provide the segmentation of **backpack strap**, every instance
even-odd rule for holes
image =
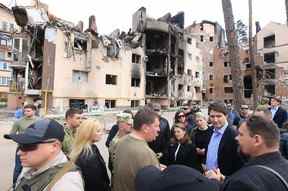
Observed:
[[[253,166],[264,169],[270,172],[276,176],[277,176],[277,177],[283,184],[288,191],[288,185],[287,181],[282,177],[284,176],[281,176],[278,172],[271,168],[267,166],[263,165],[253,165]]]
[[[75,166],[74,162],[70,161],[66,163],[65,164],[55,175],[52,180],[48,185],[47,187],[47,191],[50,191],[52,188],[56,183],[58,181],[64,176],[67,172],[72,171],[77,169],[76,164]]]

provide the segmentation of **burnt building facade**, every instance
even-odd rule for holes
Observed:
[[[194,98],[188,92],[195,87],[191,87],[192,75],[187,73],[185,60],[185,56],[187,53],[187,38],[184,33],[184,13],[180,12],[174,16],[169,13],[157,19],[151,18],[147,16],[146,9],[143,7],[134,13],[132,24],[132,31],[142,33],[145,38],[144,48],[145,50],[145,79],[146,77],[145,94],[146,102],[158,102],[164,107],[180,105],[184,102]]]

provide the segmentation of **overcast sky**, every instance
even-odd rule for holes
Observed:
[[[160,17],[169,12],[173,15],[180,11],[185,11],[185,27],[191,24],[196,20],[197,22],[204,20],[217,21],[224,27],[223,15],[222,11],[221,0],[121,0],[102,0],[98,1],[94,0],[40,0],[49,5],[49,11],[58,17],[76,23],[80,20],[84,21],[86,29],[89,16],[93,14],[96,16],[96,21],[99,34],[108,34],[117,28],[124,31],[128,31],[132,24],[132,14],[142,6],[146,7],[148,16],[156,18]],[[260,21],[261,28],[270,21],[285,23],[285,0],[253,0],[253,17],[254,21]],[[233,8],[235,20],[241,19],[244,23],[248,23],[248,0],[231,0]],[[0,0],[0,2],[8,6],[12,5],[15,1],[18,5],[30,3],[31,0]]]

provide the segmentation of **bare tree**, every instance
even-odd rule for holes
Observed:
[[[244,103],[243,94],[243,84],[240,65],[239,50],[236,31],[235,30],[234,18],[232,8],[231,0],[222,0],[222,5],[224,17],[226,33],[228,42],[228,46],[230,58],[231,66],[231,73],[233,77],[232,80],[233,89],[234,101],[236,110],[239,110],[240,106],[240,105]]]
[[[258,100],[257,87],[256,71],[254,57],[255,54],[254,53],[252,31],[253,31],[252,16],[252,0],[248,0],[249,12],[249,56],[250,64],[252,68],[252,83],[253,99],[253,103],[254,109],[256,108]]]

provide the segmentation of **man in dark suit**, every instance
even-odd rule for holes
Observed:
[[[221,172],[225,175],[230,175],[236,171],[241,168],[242,164],[241,158],[238,152],[238,144],[235,138],[237,134],[235,129],[228,125],[227,116],[228,112],[224,103],[222,102],[215,102],[210,104],[208,109],[209,111],[209,117],[213,127],[214,131],[210,139],[207,151],[206,166],[207,170],[214,170],[219,168]]]
[[[270,106],[271,106],[270,110],[272,114],[273,121],[277,124],[279,128],[282,128],[283,123],[286,121],[287,121],[287,111],[280,106],[281,104],[281,100],[279,96],[276,96],[271,98]]]
[[[224,181],[225,178],[219,170],[215,171],[209,171],[205,174],[210,178],[224,182],[221,186],[221,191],[270,191],[274,190],[281,191],[287,191],[288,188],[284,186],[284,184],[276,174],[280,175],[284,181],[288,182],[288,161],[282,157],[279,151],[279,142],[280,136],[279,129],[273,121],[264,118],[260,116],[253,116],[239,126],[239,134],[236,139],[239,141],[241,152],[251,158],[245,165],[245,166]]]

